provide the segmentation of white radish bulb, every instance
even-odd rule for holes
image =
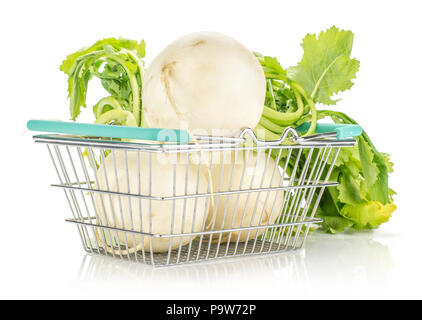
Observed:
[[[254,55],[239,42],[223,34],[212,32],[200,32],[187,35],[176,40],[161,52],[151,63],[145,73],[142,95],[143,107],[143,124],[150,127],[187,129],[194,133],[201,134],[231,136],[237,136],[244,127],[255,128],[260,119],[265,101],[266,83],[262,67]]]
[[[125,151],[115,151],[108,155],[97,171],[98,188],[102,190],[124,193],[150,195],[154,197],[169,197],[182,194],[206,193],[208,181],[206,174],[200,170],[198,176],[198,167],[187,162],[186,155],[178,155],[176,162],[174,154],[145,153],[139,152],[139,162],[137,152],[127,152],[125,157]],[[157,235],[176,234],[203,231],[210,201],[203,197],[187,199],[169,200],[151,200],[143,198],[94,193],[94,199],[96,210],[103,225],[129,230],[139,231]],[[130,253],[144,249],[147,252],[165,252],[186,244],[191,240],[192,236],[176,237],[172,239],[146,236],[142,238],[131,233],[117,232],[118,241],[124,249],[127,243]],[[116,237],[116,232],[111,231],[111,236]],[[101,240],[101,234],[96,237]]]
[[[282,190],[276,191],[248,192],[238,194],[222,195],[216,195],[214,200],[215,204],[215,208],[211,208],[208,217],[210,227],[216,230],[247,227],[263,226],[274,224],[281,213],[284,195]],[[243,190],[262,188],[279,187],[282,185],[282,173],[275,160],[263,151],[245,151],[243,152],[230,152],[222,153],[219,164],[214,166],[212,173],[213,187],[215,192]],[[231,233],[222,233],[221,242],[234,242],[238,241],[242,242],[253,239],[264,233],[265,227],[258,230],[244,231],[235,231]],[[213,242],[218,241],[219,237],[214,235]]]

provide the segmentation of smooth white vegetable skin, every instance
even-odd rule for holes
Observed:
[[[98,185],[99,189],[127,193],[149,195],[156,197],[164,197],[173,196],[175,185],[177,195],[188,193],[207,193],[207,176],[200,170],[198,178],[198,167],[187,162],[185,155],[179,155],[176,162],[174,154],[156,154],[140,153],[139,162],[137,152],[127,152],[127,168],[124,151],[116,151],[107,156],[104,162],[97,171]],[[97,212],[103,225],[131,230],[140,231],[160,235],[187,232],[198,232],[203,230],[210,201],[207,202],[205,197],[183,200],[171,201],[150,200],[133,197],[121,196],[98,193],[94,193],[94,200]],[[118,232],[118,240],[124,248],[127,240],[129,252],[138,251],[143,249],[147,252],[165,252],[179,247],[181,241],[184,246],[193,238],[189,236],[176,238],[170,242],[169,238],[152,238],[146,235],[143,240],[139,235],[134,236],[130,233]],[[151,156],[151,191],[150,188],[150,154]],[[185,184],[186,170],[188,175],[187,181]],[[111,235],[115,237],[116,233],[112,231]]]
[[[284,197],[283,191],[262,192],[254,192],[219,196],[215,196],[215,208],[211,208],[208,218],[211,229],[214,224],[214,229],[225,229],[255,226],[263,226],[275,223],[276,219],[280,216]],[[282,174],[274,159],[264,152],[247,151],[243,152],[227,152],[226,155],[221,155],[220,163],[213,168],[212,176],[214,191],[223,191],[274,187],[278,187],[282,185]],[[253,239],[264,233],[264,229],[240,232],[236,231],[231,234],[224,232],[220,242],[235,242],[239,239],[240,243],[241,242]],[[219,236],[213,236],[213,242],[218,241]]]
[[[143,108],[143,123],[150,127],[187,129],[194,133],[201,134],[231,136],[237,136],[243,127],[255,128],[261,117],[265,100],[266,85],[265,78],[262,68],[254,55],[239,42],[223,34],[212,32],[200,32],[187,35],[173,42],[154,59],[146,71],[142,94]]]

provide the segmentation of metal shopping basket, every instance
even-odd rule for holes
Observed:
[[[190,137],[187,131],[36,120],[30,120],[27,125],[30,130],[50,133],[34,136],[35,142],[45,144],[58,177],[58,182],[51,185],[63,190],[73,216],[65,221],[75,224],[82,241],[83,248],[88,252],[159,266],[189,263],[219,258],[274,253],[301,248],[311,227],[321,221],[313,217],[325,188],[338,184],[328,180],[341,148],[355,145],[354,137],[361,133],[360,126],[348,125],[318,124],[315,135],[302,137],[292,128],[287,128],[278,141],[260,141],[251,129],[245,129],[238,138],[202,136]]]

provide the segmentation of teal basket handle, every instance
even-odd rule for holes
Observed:
[[[321,123],[317,123],[315,133],[327,133],[334,132],[338,135],[336,136],[337,140],[342,140],[360,136],[362,132],[362,128],[358,125],[348,124],[341,124]],[[295,129],[300,132],[305,132],[310,128],[310,123],[304,123]]]
[[[156,141],[165,142],[174,142],[182,144],[187,144],[191,140],[188,132],[184,130],[169,129],[151,128],[124,126],[81,123],[45,120],[29,120],[27,123],[27,128],[32,131],[78,135],[85,136],[131,139]]]

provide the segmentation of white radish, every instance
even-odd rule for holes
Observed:
[[[142,92],[143,113],[142,118],[143,124],[150,127],[187,129],[192,133],[213,135],[232,136],[237,136],[244,127],[255,128],[261,117],[265,100],[266,84],[263,70],[255,56],[239,42],[223,34],[212,32],[199,32],[187,35],[176,40],[163,50],[152,62],[146,70]]]
[[[125,193],[151,195],[155,197],[168,197],[185,194],[206,193],[208,181],[207,175],[189,160],[182,154],[175,159],[175,154],[148,153],[140,152],[138,162],[138,152],[127,151],[125,156],[125,151],[114,151],[107,156],[97,172],[99,190]],[[152,200],[113,194],[94,193],[94,199],[96,210],[103,225],[128,230],[139,231],[156,235],[178,234],[182,233],[203,231],[210,202],[206,197],[172,200]],[[134,235],[130,233],[118,231],[117,237],[125,255],[127,252],[126,243],[130,253],[141,250],[157,252],[164,252],[175,249],[188,243],[194,237],[188,236],[176,237],[171,240],[167,238]],[[116,232],[111,230],[111,235],[116,241]],[[97,239],[101,240],[101,235],[97,233]],[[109,231],[105,231],[106,237]]]
[[[215,208],[210,208],[210,213],[208,217],[210,228],[218,230],[225,229],[260,226],[264,227],[267,225],[274,224],[281,213],[283,201],[283,191],[279,190],[275,191],[247,192],[238,194],[222,195],[216,195],[214,200]],[[268,154],[262,151],[227,152],[221,154],[220,163],[215,165],[212,172],[213,187],[216,193],[221,192],[276,187],[282,186],[282,174],[281,170],[273,158],[268,156]],[[239,241],[241,242],[253,239],[264,233],[265,227],[258,230],[242,231],[235,231],[231,233],[223,233],[220,240],[222,243],[227,241],[234,242]],[[217,242],[220,236],[213,235],[213,242]]]

